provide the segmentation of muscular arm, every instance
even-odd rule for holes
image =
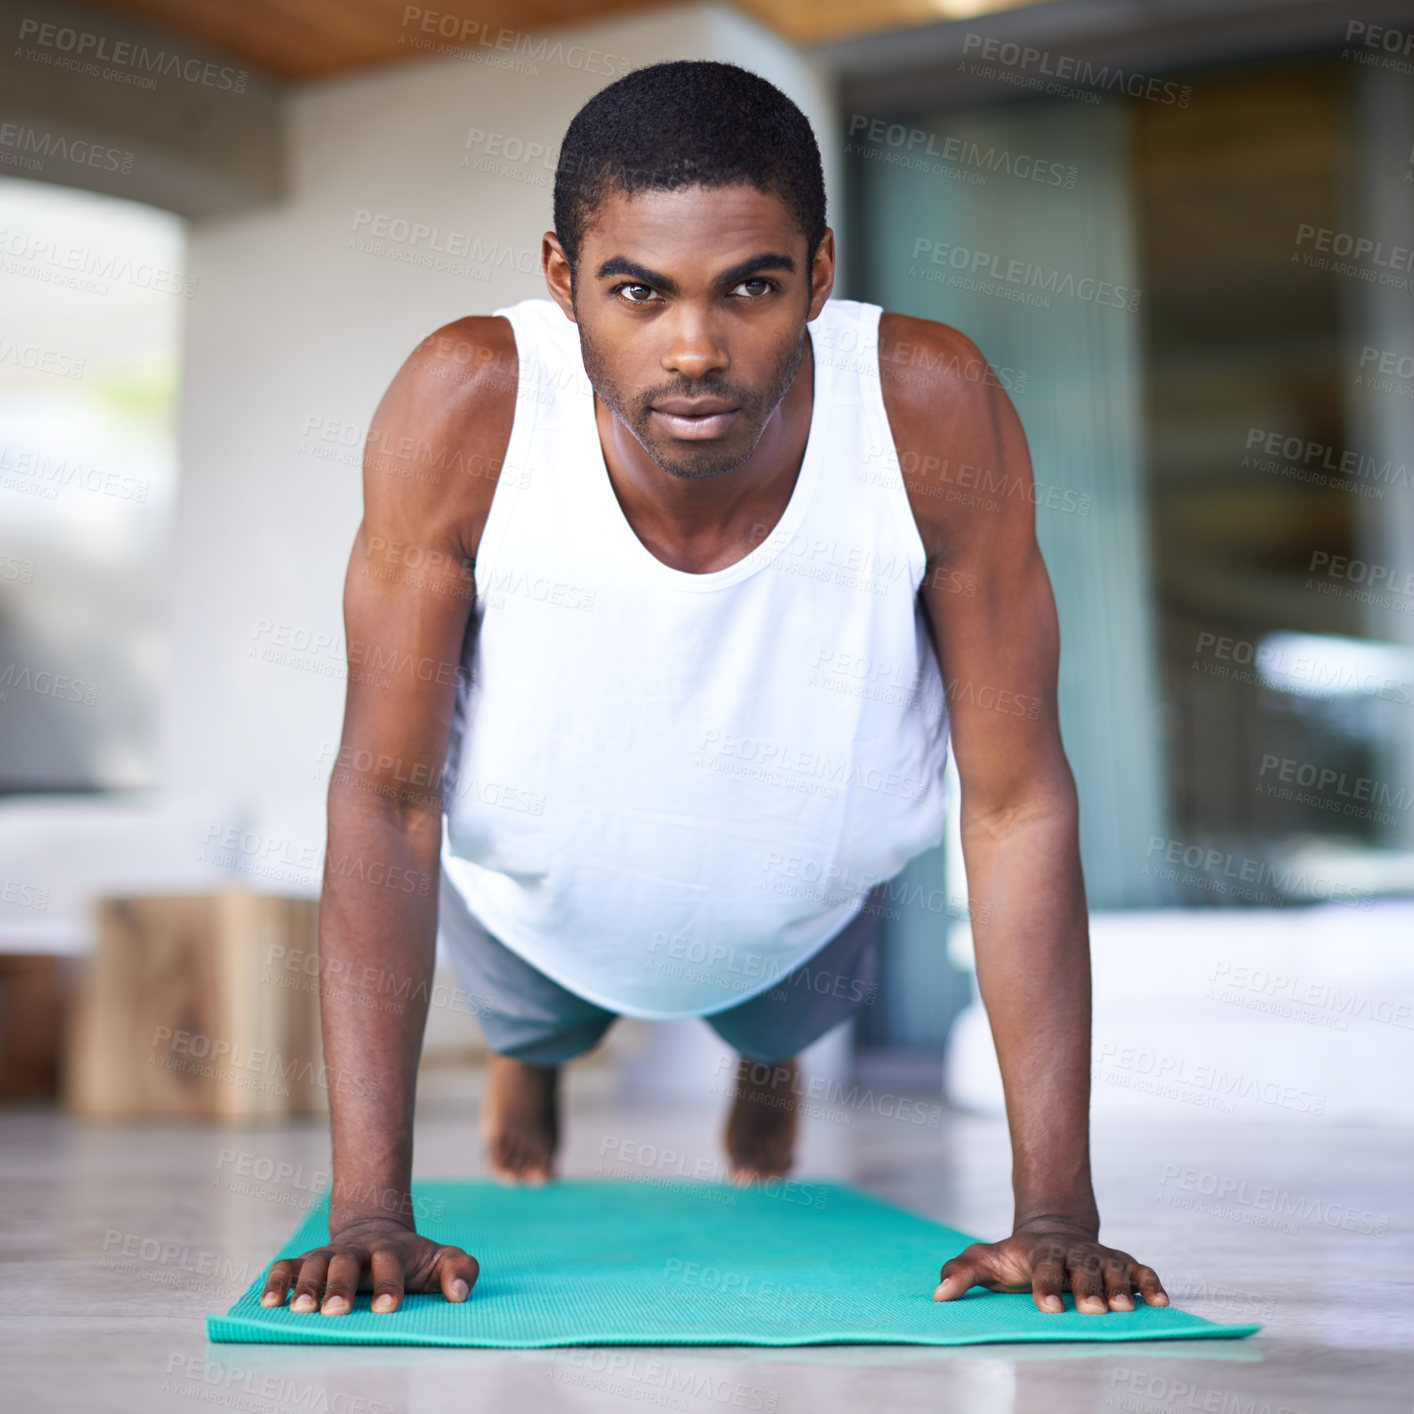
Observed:
[[[342,739],[328,794],[328,844],[319,918],[321,1024],[329,1089],[333,1156],[329,1247],[276,1266],[265,1294],[283,1300],[289,1278],[299,1270],[292,1309],[338,1314],[352,1308],[354,1291],[372,1284],[377,1309],[394,1309],[404,1290],[440,1289],[459,1300],[475,1281],[476,1265],[465,1253],[417,1239],[410,1193],[416,1080],[434,964],[442,819],[441,773],[450,738],[460,660],[474,600],[471,567],[509,435],[515,402],[515,343],[505,320],[472,318],[440,330],[409,356],[376,411],[364,457],[364,514],[351,554],[343,595],[349,670]]]
[[[1077,794],[1061,741],[1057,704],[1059,629],[1051,585],[1034,533],[1033,476],[1024,432],[1011,401],[974,345],[957,331],[933,322],[886,314],[880,323],[884,400],[929,566],[921,593],[947,693],[952,745],[962,785],[960,820],[979,982],[1001,1069],[1012,1149],[1015,1234],[1073,1234],[1098,1251],[1099,1216],[1091,1184],[1089,1138],[1091,987],[1087,912],[1079,849]],[[1010,1273],[1011,1289],[1031,1287],[1041,1309],[1060,1309],[1060,1288],[1069,1282],[1081,1310],[1130,1309],[1129,1272],[1102,1258],[1092,1273],[1073,1268],[1069,1255],[1053,1251],[1024,1263],[1033,1270]],[[995,1273],[963,1263],[939,1287],[944,1299]],[[1143,1267],[1140,1288],[1155,1301],[1164,1299],[1156,1277]]]

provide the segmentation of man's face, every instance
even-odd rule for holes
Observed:
[[[747,460],[800,367],[807,321],[816,317],[833,284],[833,242],[828,235],[812,265],[807,259],[807,239],[779,196],[746,185],[626,194],[614,190],[598,206],[582,240],[571,299],[566,265],[550,269],[551,292],[578,322],[586,372],[600,398],[633,434],[650,458],[667,473],[682,478],[712,477],[733,470]]]

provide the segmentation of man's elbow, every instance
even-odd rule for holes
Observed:
[[[424,788],[371,773],[350,771],[336,774],[331,778],[328,794],[328,820],[331,831],[338,825],[381,829],[416,838],[424,836],[435,837],[440,842],[444,801],[440,786]]]
[[[1078,828],[1078,797],[1069,767],[1062,772],[1055,772],[1043,780],[1031,780],[979,796],[975,790],[970,801],[965,781],[960,816],[960,829],[963,836],[981,836],[990,839],[1002,839],[1023,830],[1054,829],[1068,832]]]

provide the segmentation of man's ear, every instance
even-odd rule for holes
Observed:
[[[817,248],[811,264],[811,297],[807,321],[812,321],[818,317],[824,304],[831,297],[835,275],[835,249],[833,228],[827,227],[820,244]]]
[[[554,231],[547,231],[542,238],[542,262],[547,288],[551,297],[560,307],[570,321],[576,323],[573,300],[573,272],[568,257]]]

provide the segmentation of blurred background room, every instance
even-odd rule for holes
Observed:
[[[123,1256],[146,1313],[189,1322],[232,1299],[328,1178],[314,933],[347,664],[341,587],[361,509],[361,453],[374,407],[409,350],[448,320],[545,294],[539,260],[561,134],[585,99],[626,70],[670,58],[721,58],[763,73],[805,109],[820,142],[841,258],[836,294],[956,325],[978,343],[1020,412],[1036,469],[1036,526],[1060,609],[1062,732],[1079,791],[1095,982],[1093,1082],[1097,1179],[1111,1240],[1136,1249],[1159,1220],[1176,1302],[1223,1319],[1262,1318],[1296,1344],[1320,1343],[1323,1282],[1360,1285],[1359,1263],[1393,1261],[1394,1175],[1408,1170],[1414,1043],[1414,5],[1386,0],[826,0],[654,6],[616,0],[244,0],[0,0],[0,889],[0,1166],[31,1217],[67,1213],[59,1258],[78,1272]],[[805,1128],[800,1169],[858,1182],[975,1232],[1009,1221],[1006,1132],[995,1055],[975,985],[953,775],[951,836],[891,885],[877,997],[805,1057],[830,1099]],[[724,1049],[702,1024],[620,1022],[601,1051],[570,1067],[569,1172],[652,1178],[666,1160],[620,1162],[627,1139],[716,1160]],[[420,1079],[419,1173],[481,1173],[475,1116],[485,1052],[475,1012],[440,961]],[[159,1408],[166,1355],[201,1343],[172,1326],[123,1374],[125,1400]],[[1020,1358],[986,1378],[955,1369],[976,1408],[1019,1409],[1033,1374]],[[90,1277],[77,1286],[96,1340],[121,1343],[130,1309]],[[175,1230],[206,1267],[141,1254]],[[1386,1345],[1375,1296],[1347,1351]],[[1379,1408],[1396,1376],[1383,1366],[1354,1408]],[[1250,1194],[1266,1186],[1295,1196],[1281,1222]],[[1263,1281],[1284,1264],[1302,1269],[1279,1299]],[[788,1407],[828,1407],[826,1385]],[[19,1363],[55,1356],[41,1337]]]

